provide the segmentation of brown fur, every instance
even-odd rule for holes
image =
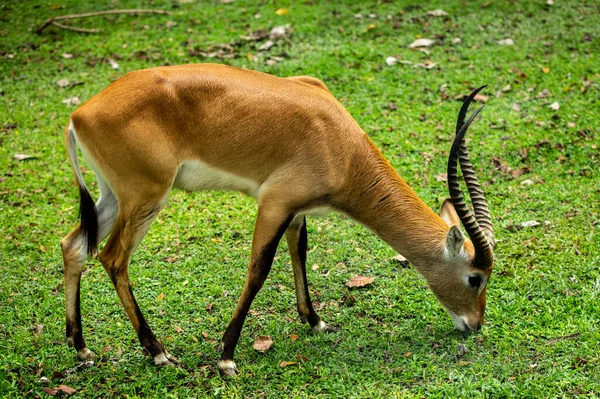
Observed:
[[[223,339],[223,360],[231,360],[250,304],[267,276],[278,241],[286,229],[294,266],[298,292],[306,295],[298,300],[299,312],[313,324],[319,321],[307,294],[304,259],[306,248],[304,233],[297,225],[287,226],[299,212],[318,206],[327,205],[345,213],[367,226],[409,260],[426,278],[441,303],[450,310],[482,322],[486,294],[476,295],[461,280],[474,254],[469,240],[465,242],[466,259],[449,262],[444,259],[444,245],[449,226],[425,205],[390,165],[349,114],[320,80],[303,76],[283,79],[262,73],[219,65],[203,64],[153,68],[129,73],[89,100],[71,115],[78,141],[118,200],[119,212],[108,241],[99,257],[112,280],[143,346],[154,356],[166,354],[148,327],[129,287],[128,278],[129,259],[158,211],[162,208],[182,161],[197,160],[221,170],[259,183],[261,188],[258,213],[247,280],[236,310]],[[68,251],[79,236],[76,230],[63,240],[66,270],[76,270],[65,284],[71,292],[79,287],[80,261],[74,261]],[[81,330],[77,304],[67,299],[67,322]]]

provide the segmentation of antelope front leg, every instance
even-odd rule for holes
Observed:
[[[270,270],[277,246],[291,219],[290,213],[285,210],[267,206],[263,202],[259,208],[253,238],[251,258],[246,281],[235,311],[223,337],[222,342],[223,352],[218,367],[221,375],[236,376],[238,371],[233,360],[233,356],[243,325],[251,304],[256,295],[261,288]]]
[[[314,310],[310,296],[307,280],[306,271],[307,238],[306,219],[304,216],[298,215],[292,221],[286,231],[286,237],[290,254],[293,270],[297,302],[297,306],[301,321],[304,323],[308,322],[313,330],[319,332],[323,331],[330,332],[338,331],[338,329],[323,322]]]

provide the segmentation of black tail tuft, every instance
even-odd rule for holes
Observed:
[[[99,230],[97,214],[95,204],[88,190],[84,187],[80,187],[80,203],[79,214],[81,229],[85,233],[87,240],[87,250],[88,254],[92,254],[96,252],[98,239],[98,230]]]

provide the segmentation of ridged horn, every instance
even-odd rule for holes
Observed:
[[[471,123],[483,108],[483,105],[471,115],[468,120],[464,121],[468,108],[477,93],[486,86],[482,86],[471,93],[464,102],[458,116],[456,136],[451,149],[448,162],[448,183],[451,200],[460,219],[473,243],[475,250],[474,266],[484,269],[491,267],[493,263],[493,251],[495,243],[492,224],[489,210],[468,155],[468,151],[464,142],[464,137]],[[463,198],[458,179],[457,162],[459,162],[473,205],[475,216],[470,212]]]

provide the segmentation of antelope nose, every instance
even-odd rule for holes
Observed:
[[[479,331],[480,330],[482,326],[480,322],[478,322],[476,326],[476,331]]]

